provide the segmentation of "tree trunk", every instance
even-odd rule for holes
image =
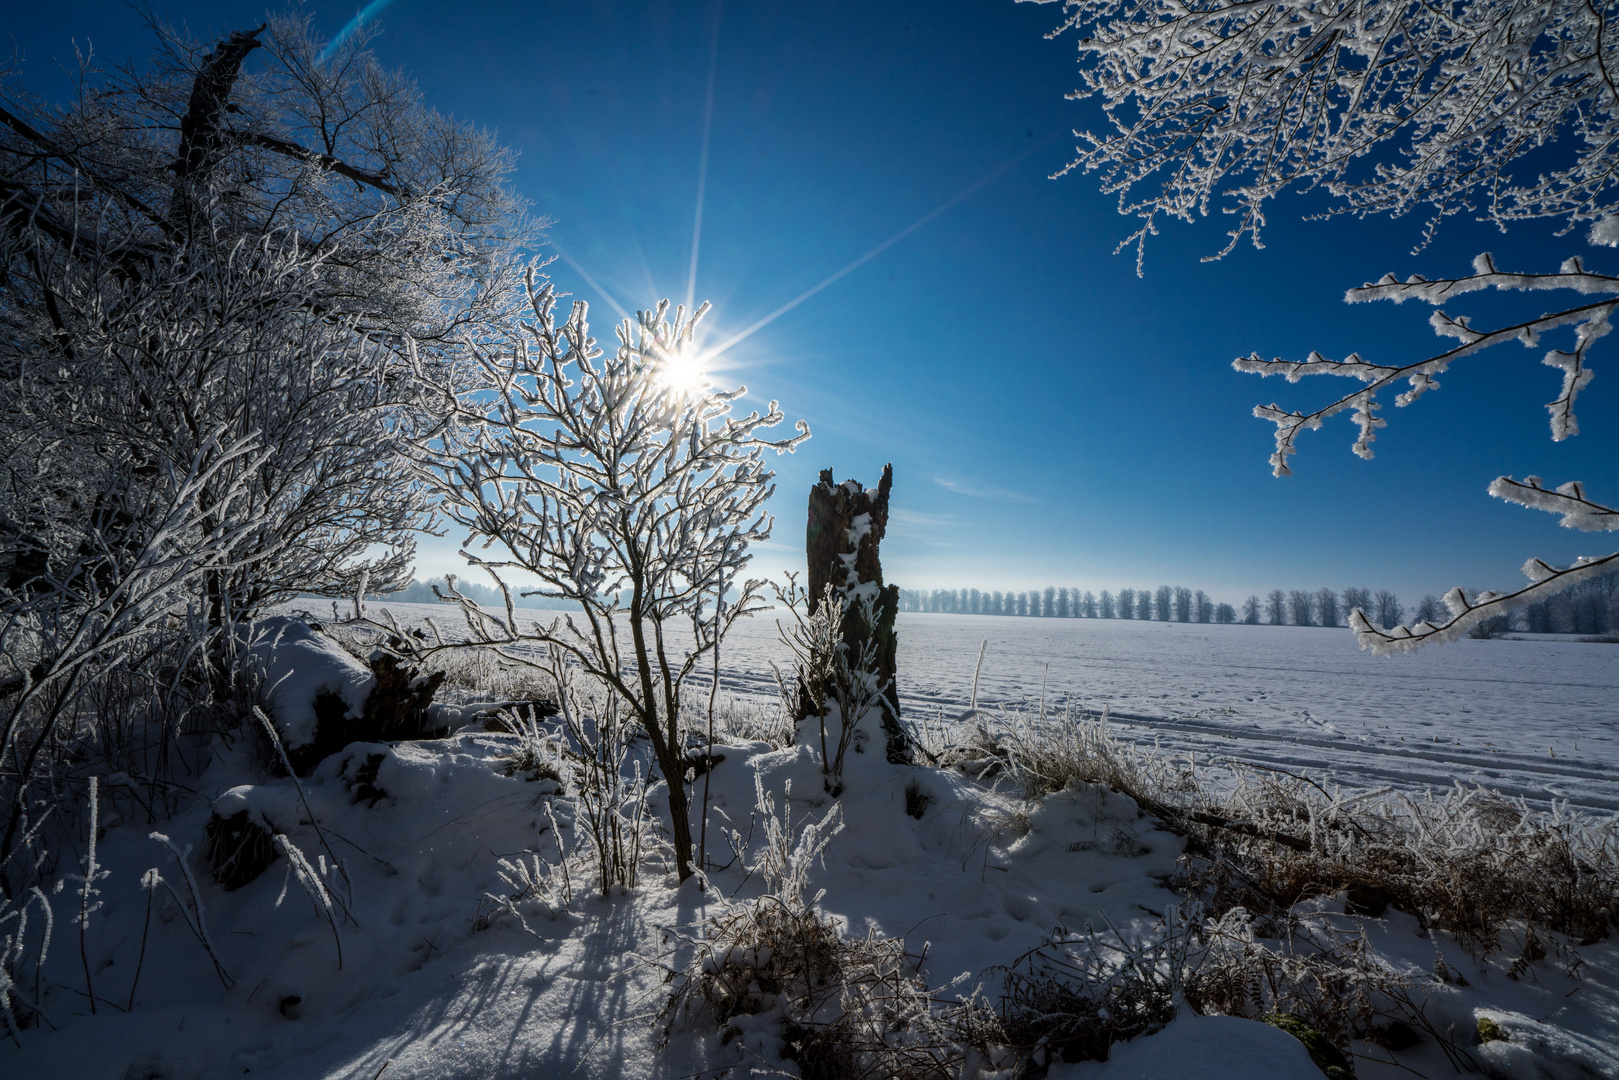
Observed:
[[[842,636],[853,656],[869,641],[876,641],[875,672],[883,689],[879,700],[888,761],[898,764],[913,764],[912,745],[899,719],[900,713],[895,676],[897,639],[895,627],[899,597],[898,586],[884,586],[878,548],[886,530],[892,481],[892,464],[887,464],[876,491],[866,491],[858,481],[848,480],[835,485],[831,468],[822,471],[809,496],[806,547],[808,563],[808,604],[813,615],[828,582],[848,599],[870,598],[869,621],[862,607],[850,604],[843,619]],[[801,702],[799,719],[804,718],[807,703]]]

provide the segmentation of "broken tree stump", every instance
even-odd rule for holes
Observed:
[[[834,483],[832,468],[824,469],[809,495],[806,539],[809,613],[814,614],[829,583],[848,601],[841,630],[850,656],[857,656],[868,640],[875,643],[875,673],[883,689],[878,701],[889,763],[913,764],[913,747],[902,724],[895,680],[897,637],[895,627],[899,597],[898,586],[884,586],[878,548],[887,528],[893,465],[887,464],[876,490],[867,490],[856,480]]]

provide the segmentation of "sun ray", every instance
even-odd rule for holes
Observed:
[[[1037,149],[1041,142],[1008,160],[946,201],[826,278],[718,345],[707,354],[710,359],[717,357],[882,253],[994,181]]]
[[[553,239],[550,245],[564,262],[572,269],[614,309],[621,319],[630,319],[631,315],[600,283],[559,244]]]
[[[723,15],[723,0],[719,0],[716,6],[710,53],[710,62],[706,92],[693,232],[685,304],[687,311],[695,310],[696,279],[702,230],[714,103],[720,28]]]

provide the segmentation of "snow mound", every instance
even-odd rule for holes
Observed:
[[[1554,1027],[1522,1013],[1493,1009],[1479,1009],[1475,1014],[1493,1019],[1508,1038],[1483,1043],[1476,1052],[1500,1075],[1529,1080],[1590,1080],[1594,1078],[1619,1076],[1619,1057],[1609,1048],[1567,1027]]]
[[[242,653],[244,670],[261,680],[277,731],[289,751],[312,744],[317,730],[316,698],[327,692],[343,700],[350,715],[359,716],[376,679],[372,672],[334,641],[314,631],[302,619],[292,616],[276,616],[256,622]]]
[[[1322,1074],[1300,1041],[1284,1031],[1258,1021],[1224,1016],[1200,1016],[1187,1010],[1158,1034],[1114,1045],[1109,1061],[1052,1066],[1047,1080],[1251,1080],[1257,1076],[1270,1080],[1321,1080]]]

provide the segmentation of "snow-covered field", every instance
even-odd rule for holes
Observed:
[[[1467,640],[1396,657],[1378,658],[1357,650],[1348,629],[1230,626],[1099,620],[1057,620],[913,614],[901,616],[899,662],[902,702],[914,715],[932,709],[957,710],[969,700],[980,643],[987,641],[978,702],[1039,702],[1043,684],[1047,702],[1070,700],[1092,711],[1107,706],[1126,737],[1160,740],[1163,747],[1306,770],[1351,785],[1448,786],[1455,778],[1534,798],[1554,797],[1592,808],[1619,810],[1619,647],[1572,640]],[[768,639],[750,626],[749,641]]]
[[[970,702],[980,649],[986,642],[978,692],[979,706],[1073,704],[1096,713],[1106,706],[1124,738],[1151,742],[1218,768],[1227,758],[1310,773],[1350,786],[1448,787],[1457,779],[1536,800],[1559,799],[1592,809],[1619,810],[1619,647],[1564,638],[1534,640],[1471,640],[1383,659],[1360,651],[1346,629],[1183,624],[1116,620],[1070,620],[901,613],[898,666],[902,709],[911,720],[959,717]],[[786,665],[773,614],[741,622],[726,643],[721,687],[740,698],[769,703],[777,694],[770,663]],[[408,625],[435,614],[448,634],[454,629],[454,612],[439,606],[383,604]]]
[[[89,919],[83,960],[67,914],[75,884],[56,899],[57,927],[42,1004],[50,1020],[0,1052],[0,1075],[159,1080],[247,1076],[351,1078],[749,1076],[749,1049],[770,1058],[767,1036],[747,1031],[732,1043],[678,1027],[670,1046],[659,1048],[656,1015],[667,991],[653,958],[677,959],[666,934],[716,911],[716,895],[677,885],[660,855],[649,860],[634,892],[603,901],[582,885],[570,907],[524,904],[535,938],[508,916],[474,929],[481,896],[503,890],[498,861],[527,849],[556,851],[543,787],[502,772],[510,742],[477,726],[446,739],[357,749],[327,760],[305,784],[309,808],[348,871],[351,920],[338,919],[342,949],[295,881],[284,891],[286,859],[233,893],[198,875],[209,934],[231,979],[227,990],[188,925],[190,894],[174,861],[135,814],[120,822],[114,798],[103,803],[101,909]],[[1123,735],[1198,755],[1200,768],[1233,757],[1360,787],[1447,785],[1455,778],[1599,809],[1619,806],[1619,648],[1573,642],[1472,641],[1384,661],[1357,652],[1347,631],[901,615],[902,706],[916,719],[960,716],[971,696],[980,643],[987,640],[978,694],[980,707],[1012,704],[1108,708]],[[1182,847],[1123,797],[1076,789],[1050,796],[1018,824],[1016,802],[957,773],[897,769],[868,754],[853,766],[841,805],[845,823],[811,881],[854,935],[871,930],[927,947],[924,975],[937,986],[962,973],[994,992],[996,965],[1010,964],[1058,924],[1147,928],[1180,898],[1163,885]],[[1473,1051],[1507,1077],[1619,1077],[1619,952],[1609,943],[1582,950],[1587,968],[1578,982],[1549,960],[1523,980],[1507,977],[1508,954],[1479,965],[1457,946],[1420,935],[1414,917],[1393,911],[1365,925],[1376,953],[1417,974],[1433,971],[1436,951],[1466,979],[1429,1000],[1434,1021],[1466,1033],[1481,1010],[1500,1019],[1516,1040]],[[1320,1075],[1290,1036],[1248,1021],[1184,1016],[1162,1034],[1119,1049],[1113,1061],[1056,1067],[1053,1080],[1158,1076],[1311,1080]],[[779,794],[791,780],[790,812],[800,822],[828,814],[812,746],[772,751],[738,746],[713,776],[714,827],[729,821],[759,845],[753,778]],[[276,823],[313,860],[324,847],[287,781],[256,779],[241,742],[197,782],[204,801],[160,826],[196,865],[211,801],[237,784],[258,783],[261,805],[285,807]],[[769,663],[785,656],[768,617],[748,623],[726,646],[724,686],[738,698],[773,699]],[[1388,1064],[1359,1060],[1360,1080],[1453,1073],[1435,1046]],[[174,885],[181,902],[157,901],[149,925],[141,874],[154,866]],[[356,796],[358,751],[382,754],[375,802]],[[934,802],[921,820],[905,815],[904,783],[919,774]],[[746,897],[758,882],[737,865],[714,876],[721,891]],[[81,967],[89,967],[101,1006],[89,1016]],[[417,622],[435,609],[389,604],[403,622]]]

